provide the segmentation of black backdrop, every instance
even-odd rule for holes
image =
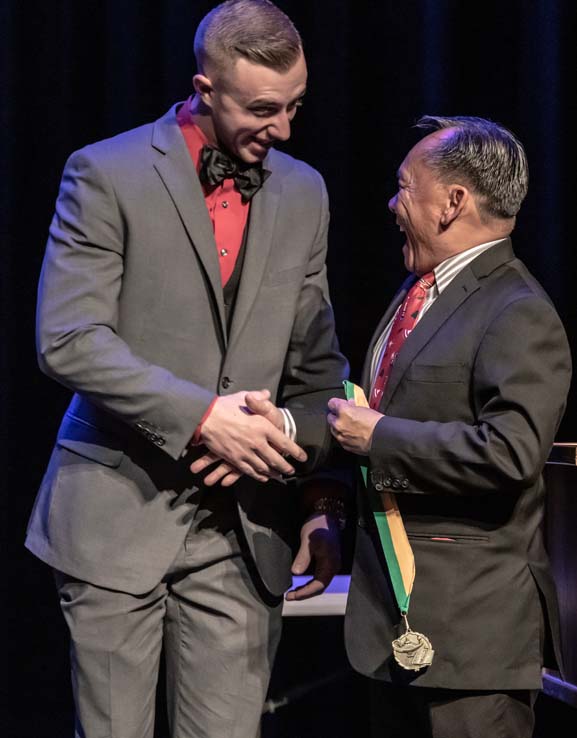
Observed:
[[[577,346],[577,311],[574,299],[573,234],[570,227],[575,205],[574,173],[572,169],[576,88],[569,83],[575,68],[574,3],[570,0],[486,0],[480,4],[450,0],[417,0],[369,2],[339,0],[279,1],[303,34],[310,75],[308,97],[294,124],[293,137],[283,148],[317,167],[326,177],[332,210],[329,274],[341,345],[358,377],[364,349],[378,317],[404,275],[400,237],[386,204],[395,190],[395,171],[416,136],[409,126],[422,114],[469,114],[492,118],[510,127],[526,145],[531,171],[530,191],[513,238],[516,249],[549,292],[565,323],[573,347]],[[72,149],[158,117],[175,101],[189,95],[193,70],[192,37],[197,24],[213,2],[188,0],[1,0],[0,142],[0,294],[2,317],[0,340],[0,416],[5,595],[8,643],[10,677],[9,738],[48,738],[66,731],[50,732],[44,714],[68,708],[64,638],[48,572],[22,548],[26,521],[68,393],[38,373],[33,338],[36,284],[63,163]],[[577,440],[577,415],[574,392],[558,440]]]

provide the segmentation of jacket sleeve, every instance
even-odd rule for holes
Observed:
[[[119,296],[122,290],[126,225],[123,221],[111,181],[93,154],[91,146],[71,155],[65,167],[54,217],[52,221],[39,286],[37,313],[37,350],[40,367],[46,374],[138,430],[144,427],[156,430],[148,436],[173,458],[178,458],[186,447],[194,430],[214,397],[213,393],[139,357],[118,334],[119,314]]]

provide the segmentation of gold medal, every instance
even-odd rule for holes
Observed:
[[[405,615],[403,615],[406,629],[406,632],[397,639],[392,642],[394,657],[396,661],[403,669],[416,671],[422,669],[431,665],[433,659],[434,653],[431,643],[427,637],[420,633],[411,630]]]

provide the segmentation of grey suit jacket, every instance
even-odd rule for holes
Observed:
[[[159,581],[176,554],[188,529],[200,482],[190,472],[189,438],[215,395],[267,387],[279,403],[294,408],[300,441],[316,464],[329,438],[327,430],[309,422],[306,408],[335,392],[347,370],[338,348],[327,287],[325,261],[329,215],[325,183],[315,169],[272,149],[264,164],[272,173],[252,201],[245,260],[230,332],[226,332],[220,272],[212,228],[196,172],[175,119],[176,106],[158,121],[76,151],[66,163],[39,286],[37,340],[40,367],[76,393],[64,418],[31,518],[26,545],[40,558],[64,572],[100,585],[136,593],[149,590]],[[266,586],[277,595],[289,586],[289,522],[295,496],[282,485],[270,482],[265,488],[246,479],[234,485],[248,542]]]
[[[509,239],[482,253],[454,279],[419,322],[402,347],[385,390],[380,410],[387,415],[376,426],[369,458],[370,482],[375,488],[395,493],[415,555],[416,577],[409,612],[410,627],[429,636],[436,652],[432,666],[419,672],[405,672],[394,665],[390,643],[402,630],[365,494],[360,497],[360,518],[346,622],[347,651],[354,667],[367,675],[395,682],[454,689],[532,689],[540,687],[543,656],[542,631],[551,631],[559,660],[556,598],[540,531],[545,493],[541,474],[563,412],[570,380],[570,355],[565,332],[550,300],[513,252]],[[375,341],[409,288],[405,283],[375,333]],[[364,376],[365,390],[369,382],[368,361]]]

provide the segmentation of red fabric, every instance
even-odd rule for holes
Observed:
[[[234,188],[234,179],[224,179],[221,184],[215,187],[203,186],[206,205],[212,222],[220,268],[222,286],[226,285],[233,271],[241,246],[245,227],[247,223],[250,203],[242,201],[241,194]],[[196,170],[199,171],[201,150],[204,145],[209,143],[204,133],[193,121],[190,111],[190,98],[181,107],[177,114],[177,120]]]
[[[371,393],[370,404],[371,409],[378,409],[386,385],[396,358],[404,342],[415,326],[428,289],[433,286],[435,279],[434,273],[430,272],[422,277],[411,287],[395,317]]]

